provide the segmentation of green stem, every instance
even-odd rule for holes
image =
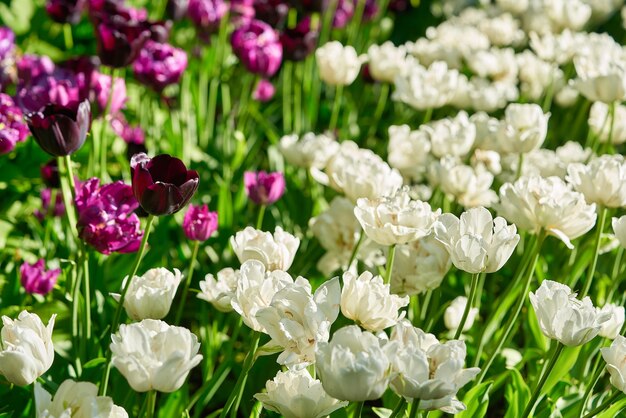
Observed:
[[[617,252],[613,265],[611,272],[611,277],[613,284],[610,289],[606,297],[606,301],[611,301],[614,294],[617,290],[621,281],[618,278],[618,276],[624,251],[624,248],[620,245]]]
[[[359,401],[361,402],[357,402],[355,406],[355,410],[353,416],[353,418],[360,418],[363,410],[364,405],[364,401]]]
[[[285,61],[284,66],[282,73],[283,88],[282,95],[283,124],[283,132],[288,133],[292,131],[292,105],[291,101],[292,97],[291,90],[292,86],[293,64],[291,61]]]
[[[337,126],[338,119],[339,115],[341,100],[342,99],[344,86],[342,85],[337,85],[336,88],[333,104],[331,117],[329,125],[329,131],[334,132]]]
[[[293,130],[296,134],[300,134],[302,131],[302,111],[303,69],[303,62],[298,62],[295,66],[295,74],[297,79],[294,86],[294,105]]]
[[[225,418],[232,409],[234,415],[236,415],[246,382],[247,380],[248,374],[254,363],[258,347],[261,334],[257,331],[253,331],[252,341],[248,353],[245,358],[241,373],[238,378],[235,387],[231,393],[220,415],[220,418]]]
[[[393,264],[395,256],[396,245],[394,244],[389,247],[389,252],[388,252],[386,268],[384,284],[389,284],[392,276]]]
[[[417,415],[420,402],[420,399],[418,398],[415,399],[414,398],[411,404],[411,408],[409,416],[409,418],[415,418]]]
[[[396,406],[389,417],[390,418],[404,417],[404,411],[406,407],[407,403],[405,398],[401,397]]]
[[[601,412],[606,409],[612,404],[619,398],[624,394],[620,391],[616,391],[616,392],[600,405],[583,417],[586,418],[591,418],[595,417]]]
[[[262,227],[265,213],[266,209],[266,205],[260,205],[256,223],[256,229],[258,230],[262,230]]]
[[[558,341],[553,354],[532,395],[526,407],[521,416],[521,418],[527,418],[531,414],[540,395],[542,389],[564,348],[563,344]]]
[[[359,247],[360,247],[365,236],[365,232],[361,229],[360,234],[359,232],[359,237],[352,251],[349,261],[347,265],[346,270],[349,270],[358,253]]]
[[[615,114],[616,104],[617,103],[613,102],[609,105],[609,116],[610,120],[609,125],[609,132],[606,144],[607,144],[606,149],[606,151],[612,153],[614,152],[613,147],[613,138],[615,122]]]
[[[108,174],[107,169],[107,153],[108,149],[107,134],[107,118],[111,110],[117,71],[116,69],[112,69],[109,73],[110,79],[110,84],[109,93],[104,111],[101,116],[101,124],[99,133],[100,143],[100,178],[104,181]]]
[[[174,325],[178,325],[180,322],[187,297],[193,274],[199,248],[200,244],[200,241],[194,241],[192,253],[190,260],[189,268],[187,277],[185,281],[179,304],[175,318]]]
[[[602,233],[606,220],[608,211],[607,208],[600,207],[600,215],[597,226],[594,247],[594,254],[589,269],[586,282],[580,296],[582,299],[586,296],[590,289],[594,276],[597,264],[599,254],[599,250],[601,242],[601,237]]]
[[[474,300],[478,285],[480,273],[474,273],[471,280],[470,291],[466,305],[458,327],[454,335],[453,339],[457,340],[461,335],[466,322],[470,311],[473,305]]]
[[[149,390],[147,394],[147,405],[145,417],[148,418],[152,418],[154,415],[156,403],[157,393],[155,390]]]
[[[74,46],[73,40],[72,29],[71,25],[69,23],[65,23],[63,26],[64,42],[65,42],[66,50],[72,50]]]
[[[518,159],[518,163],[516,172],[516,176],[515,178],[516,180],[520,178],[522,173],[524,158],[524,154],[522,153],[520,153]]]
[[[141,261],[145,252],[152,225],[156,215],[151,214],[147,219],[147,221],[142,240],[133,265],[131,269],[131,273],[128,277],[121,293],[111,326],[111,334],[115,333],[119,324],[126,294],[134,277],[137,273]],[[100,387],[100,395],[105,397],[107,390],[108,382],[110,374],[111,360],[111,352],[110,348],[107,352],[107,359],[103,376]]]
[[[582,418],[588,401],[593,391],[593,389],[599,379],[604,371],[604,367],[600,367],[602,356],[598,354],[595,361],[593,370],[591,374],[593,376],[588,386],[587,387],[583,397],[580,409],[578,416]]]
[[[530,259],[532,260],[526,269],[522,269],[520,275],[515,278],[513,282],[514,286],[517,282],[519,277],[526,271],[526,276],[522,286],[524,286],[518,298],[518,302],[514,309],[513,313],[509,318],[504,331],[497,343],[496,347],[484,366],[475,384],[478,385],[482,382],[493,362],[498,355],[512,331],[516,321],[521,312],[529,290],[535,267],[539,258],[541,248],[545,237],[545,234],[542,230],[537,237]]]
[[[431,120],[433,112],[433,108],[428,108],[425,112],[422,122],[422,124],[427,124]]]
[[[367,137],[373,137],[376,132],[378,125],[384,111],[387,101],[390,89],[389,83],[382,83],[379,96],[375,110],[374,117]]]

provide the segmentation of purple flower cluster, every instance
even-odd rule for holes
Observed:
[[[25,262],[20,266],[20,280],[22,285],[27,293],[44,295],[50,292],[56,283],[61,271],[60,269],[45,270],[45,262],[43,259],[39,259],[36,263],[32,264]]]
[[[244,66],[252,73],[268,78],[275,74],[281,65],[283,49],[277,34],[275,30],[265,22],[254,20],[248,24],[242,25],[234,31],[231,37],[231,43],[234,53],[241,61]]]
[[[0,154],[5,154],[11,151],[15,148],[16,143],[24,141],[28,134],[28,128],[24,122],[21,109],[17,106],[11,97],[3,93],[0,93]]]
[[[183,222],[183,230],[188,239],[198,241],[205,241],[217,230],[218,224],[218,216],[217,212],[210,212],[206,204],[201,206],[191,205],[190,206],[185,215]]]
[[[264,172],[266,171],[252,172],[248,171],[244,173],[244,185],[247,196],[255,203],[261,205],[269,205],[274,203],[281,198],[285,191],[286,184],[283,173],[279,172]]]
[[[81,238],[88,244],[103,254],[109,254],[113,252],[127,253],[137,251],[143,234],[140,228],[140,222],[138,216],[133,212],[139,205],[133,194],[132,187],[119,181],[100,186],[100,180],[96,178],[91,178],[81,185],[77,190],[75,201],[78,213],[78,220],[77,227]]]
[[[183,73],[187,66],[187,56],[185,52],[166,43],[160,43],[152,41],[148,41],[133,64],[133,70],[135,75],[139,81],[151,87],[158,92],[160,92],[169,85],[179,83]]]

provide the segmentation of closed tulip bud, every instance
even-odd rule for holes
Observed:
[[[444,313],[444,323],[447,329],[451,331],[456,331],[459,326],[465,309],[467,304],[467,298],[463,296],[459,296],[453,300]],[[478,313],[478,308],[471,308],[469,312],[462,331],[466,331],[470,330]]]
[[[391,366],[397,347],[397,343],[382,339],[369,332],[360,330],[358,326],[353,325],[344,327],[335,332],[330,342],[318,344],[316,355],[316,369],[325,392],[336,399],[357,402],[377,399],[381,397],[387,388],[390,380],[394,377]]]
[[[579,300],[567,285],[545,279],[536,292],[530,292],[530,300],[535,312],[542,331],[545,336],[558,341],[567,346],[577,346],[587,343],[599,333],[603,324],[611,319],[612,313],[600,311],[594,307],[589,296]]]
[[[326,417],[334,411],[347,406],[348,402],[342,402],[329,396],[324,390],[320,381],[312,378],[307,369],[279,371],[275,378],[266,382],[266,392],[253,395],[267,410],[275,412],[286,418],[319,418]]]
[[[27,293],[34,293],[44,295],[50,292],[56,283],[61,271],[60,269],[45,270],[45,261],[42,258],[32,265],[24,261],[20,268],[20,277],[22,285]]]
[[[176,213],[186,205],[198,188],[199,178],[197,171],[188,170],[182,161],[167,154],[162,154],[150,159],[146,154],[136,154],[131,161],[132,183],[134,195],[142,208],[150,214],[159,216]]]
[[[80,103],[73,103],[67,106],[53,105],[47,105],[41,111],[30,113],[24,117],[36,141],[45,152],[57,157],[66,156],[72,154],[76,151],[84,144],[91,121],[90,104],[86,100]]]
[[[94,384],[90,382],[78,382],[68,379],[63,382],[58,388],[53,398],[38,382],[35,385],[35,401],[38,417],[69,417],[84,418],[88,417],[93,418],[128,418],[128,414],[123,408],[113,404],[113,400],[109,397],[105,396],[98,396],[98,387]]]
[[[85,0],[48,0],[46,4],[46,11],[53,20],[60,23],[69,23],[75,25],[80,21],[81,15],[86,5],[87,1]]]
[[[111,337],[112,341],[110,348],[112,355],[111,363],[127,380],[132,389],[138,392],[156,391],[170,393],[180,389],[187,377],[190,370],[200,363],[203,356],[198,353],[200,346],[197,337],[185,327],[171,326],[162,321],[146,319],[140,322],[120,325],[119,331]]]
[[[269,271],[278,270],[287,271],[291,265],[300,244],[300,240],[289,233],[284,231],[281,227],[276,227],[274,234],[267,232],[257,230],[251,227],[247,227],[243,231],[239,231],[235,236],[231,238],[230,242],[237,257],[242,264],[248,260],[259,260]]]
[[[231,44],[234,52],[249,72],[268,78],[277,72],[281,64],[283,50],[277,34],[272,27],[262,21],[252,20],[251,22],[244,24],[235,30],[231,37]]]
[[[162,319],[168,314],[177,289],[183,277],[178,269],[174,269],[173,273],[164,268],[153,268],[146,272],[143,276],[135,276],[131,282],[124,300],[124,307],[129,317],[136,321],[144,319]],[[119,302],[120,296],[116,294],[111,295]],[[129,279],[126,276],[124,283]]]
[[[352,84],[358,75],[362,64],[362,60],[352,46],[343,46],[339,41],[331,41],[316,50],[315,55],[320,77],[325,83],[332,85],[348,85]]]
[[[607,364],[606,367],[610,375],[610,382],[615,388],[625,393],[626,393],[626,362],[624,362],[624,358],[626,358],[626,338],[620,335],[618,335],[612,343],[610,347],[601,348],[601,353],[603,358]]]
[[[265,79],[261,79],[257,84],[253,92],[253,96],[254,100],[261,102],[267,102],[271,100],[274,96],[276,90],[274,86],[269,80]]]
[[[244,185],[247,196],[255,203],[261,205],[269,205],[274,203],[281,198],[285,190],[285,181],[283,173],[277,172],[264,172],[266,171],[252,172],[248,171],[244,173]]]
[[[610,303],[605,304],[598,312],[604,313],[608,313],[612,316],[608,321],[602,324],[602,327],[598,335],[605,338],[614,339],[619,335],[624,324],[625,320],[625,307]]]
[[[16,385],[23,386],[31,384],[51,367],[54,357],[54,350],[52,340],[52,334],[56,315],[52,315],[47,326],[44,326],[38,315],[29,313],[24,310],[19,314],[18,319],[13,320],[6,316],[1,317],[4,325],[0,334],[1,339],[0,350],[0,373],[10,382]]]
[[[218,229],[218,216],[217,212],[209,212],[207,204],[200,206],[190,205],[183,220],[183,230],[185,234],[190,240],[201,241],[205,241]]]

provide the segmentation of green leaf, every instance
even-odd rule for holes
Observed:
[[[530,390],[523,377],[517,369],[511,369],[509,374],[510,378],[510,382],[505,389],[505,397],[508,403],[508,406],[505,418],[515,418],[520,416],[529,400],[531,395]]]
[[[95,367],[106,362],[106,358],[100,357],[99,357],[89,361],[83,365],[83,369],[87,369]]]
[[[582,345],[577,347],[565,347],[550,374],[542,390],[542,394],[549,394],[554,386],[562,379],[566,376],[578,360],[579,355]]]
[[[626,398],[624,398],[619,401],[615,403],[609,408],[607,409],[603,412],[597,415],[597,418],[613,418],[621,415],[619,414],[622,410],[626,408]]]
[[[489,403],[489,391],[494,382],[488,381],[490,382],[485,382],[471,389],[465,396],[464,400],[463,400],[467,407],[467,409],[456,416],[459,418],[474,418],[485,417]]]

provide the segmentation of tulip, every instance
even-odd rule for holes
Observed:
[[[45,328],[39,316],[24,311],[19,314],[18,319],[13,320],[6,316],[1,317],[4,325],[1,332],[0,357],[0,372],[9,382],[21,386],[25,386],[31,384],[51,367],[54,357],[54,350],[52,342],[52,334],[56,315],[53,314]]]
[[[285,60],[292,61],[302,61],[314,51],[319,37],[319,31],[311,29],[311,18],[308,16],[303,19],[293,28],[286,28],[280,35],[280,39],[283,49]]]
[[[285,20],[288,14],[290,6],[289,1],[283,0],[255,0],[253,5],[256,19],[263,21],[276,28],[283,26]]]
[[[268,24],[257,20],[252,20],[250,23],[242,25],[233,32],[231,38],[231,44],[234,52],[249,72],[268,78],[275,74],[278,70],[281,64],[282,58],[282,46],[276,33]]]
[[[209,212],[207,204],[200,206],[190,205],[188,210],[183,220],[183,230],[188,239],[198,241],[205,241],[217,230],[218,224],[218,216],[217,212]]]
[[[461,111],[453,118],[447,118],[433,122],[428,125],[423,126],[419,129],[427,133],[432,145],[432,154],[439,158],[450,156],[463,157],[467,155],[474,145],[476,137],[476,125],[470,121],[468,115],[465,111]]]
[[[67,378],[58,388],[53,398],[38,382],[35,385],[35,401],[37,413],[39,417],[70,417],[113,418],[128,418],[127,412],[121,407],[114,405],[110,397],[102,396],[98,396],[98,387],[94,384],[90,382],[76,382]]]
[[[124,324],[120,325],[119,331],[111,337],[112,364],[127,380],[132,389],[138,392],[145,392],[152,390],[169,393],[176,391],[182,386],[188,375],[189,371],[201,362],[203,356],[198,353],[200,346],[197,337],[186,328],[168,325],[163,321],[148,319],[128,325]]]
[[[142,208],[150,214],[158,216],[172,214],[183,208],[195,193],[198,187],[199,179],[198,173],[193,170],[188,170],[182,161],[167,154],[161,154],[151,159],[144,153],[133,156],[131,163],[133,193]]]
[[[610,375],[610,383],[620,391],[626,393],[626,364],[623,359],[626,358],[626,338],[620,335],[618,335],[612,343],[610,347],[601,348],[601,354],[607,365],[606,367]]]
[[[283,194],[285,190],[285,181],[283,173],[277,172],[267,172],[263,171],[255,172],[246,171],[244,174],[244,183],[246,194],[254,203],[261,205],[269,205],[275,203]]]
[[[206,36],[216,31],[219,27],[221,20],[228,11],[228,5],[222,0],[189,0],[188,15],[192,22],[201,33],[201,35]]]
[[[626,215],[619,218],[612,218],[612,226],[615,236],[618,240],[620,244],[623,248],[626,248]]]
[[[187,54],[182,50],[165,43],[159,43],[149,40],[141,50],[138,57],[133,64],[133,71],[137,79],[141,82],[151,87],[158,92],[162,92],[164,88],[169,85],[179,83],[183,73],[187,66]]]
[[[325,83],[332,85],[350,85],[356,78],[360,70],[362,62],[355,50],[352,46],[344,46],[340,43],[336,41],[331,41],[316,50],[315,55],[320,76]]]
[[[444,323],[447,329],[451,331],[456,331],[459,327],[468,301],[466,297],[462,296],[458,296],[453,300],[444,313]],[[478,308],[470,308],[467,318],[462,331],[466,331],[470,330],[478,313]]]
[[[40,171],[42,179],[44,183],[47,187],[54,188],[60,188],[60,181],[59,174],[58,163],[56,159],[51,159],[45,164],[41,166]]]
[[[14,52],[15,48],[15,35],[13,31],[9,28],[4,26],[0,26],[0,61],[2,61],[6,58],[11,56]]]
[[[375,80],[388,83],[393,83],[397,75],[403,75],[406,71],[407,64],[406,57],[406,50],[404,46],[396,47],[390,40],[381,45],[372,44],[367,51],[368,59],[368,66],[371,77]]]
[[[505,118],[500,128],[499,137],[503,147],[507,152],[518,153],[527,153],[540,147],[545,140],[547,133],[549,113],[544,114],[540,106],[536,104],[509,104],[505,111]]]
[[[46,11],[53,20],[60,23],[68,23],[74,25],[79,23],[82,14],[87,2],[86,0],[48,0],[46,4]]]
[[[90,86],[92,95],[96,97],[94,101],[97,105],[98,114],[103,115],[106,109],[108,103],[109,109],[109,113],[114,115],[118,113],[124,108],[127,98],[126,84],[124,78],[115,78],[113,88],[111,92],[111,76],[95,71],[91,73],[91,81]]]
[[[265,79],[258,80],[258,82],[253,92],[253,96],[254,100],[261,102],[267,102],[271,100],[274,96],[275,92],[275,87],[270,81]]]
[[[168,314],[175,294],[183,276],[178,269],[174,269],[173,273],[164,268],[153,268],[146,272],[143,276],[134,276],[129,286],[124,302],[124,307],[129,317],[136,321],[147,319],[162,319]],[[114,298],[119,302],[119,295],[113,294]],[[128,277],[125,277],[122,287],[124,287]]]
[[[403,75],[398,75],[395,80],[395,88],[392,97],[393,100],[405,103],[418,110],[426,111],[429,109],[439,108],[451,102],[455,96],[459,94],[459,89],[461,74],[455,69],[450,69],[445,61],[435,61],[427,68],[417,63],[410,65],[408,71]]]
[[[150,26],[145,25],[131,19],[126,19],[119,15],[115,15],[110,18],[97,19],[96,30],[96,37],[98,54],[103,64],[111,67],[118,68],[124,67],[130,64],[134,61],[145,44],[151,36]]]
[[[75,103],[67,106],[53,105],[47,105],[40,111],[28,114],[25,118],[33,136],[42,149],[51,155],[59,157],[70,155],[79,149],[85,141],[90,124],[90,107],[88,101],[84,101],[79,104]]]
[[[27,293],[34,293],[42,295],[45,295],[50,292],[56,283],[61,271],[60,269],[45,270],[45,262],[43,259],[39,259],[36,263],[32,264],[25,262],[20,266],[20,279],[23,286]]]
[[[251,227],[248,227],[243,230],[236,233],[235,237],[231,237],[230,242],[237,257],[242,264],[249,260],[259,260],[269,271],[278,270],[287,271],[291,265],[300,244],[300,240],[279,227],[276,227],[274,234],[258,230]]]
[[[266,393],[258,393],[253,396],[268,410],[275,412],[286,418],[322,418],[343,407],[347,406],[348,402],[342,402],[329,396],[324,390],[320,381],[312,378],[306,369],[279,371],[274,379],[266,381]]]
[[[600,331],[598,335],[605,338],[614,339],[620,334],[625,321],[625,308],[616,304],[608,303],[598,310],[602,313],[608,313],[612,316],[607,322],[603,323]]]
[[[316,352],[316,369],[324,390],[329,395],[337,399],[358,402],[380,398],[388,387],[390,381],[394,376],[391,366],[397,347],[397,343],[382,339],[369,332],[362,331],[355,325],[344,327],[335,332],[330,342],[326,343],[319,343]]]
[[[0,125],[3,129],[0,129],[0,155],[5,154],[13,150],[16,144],[25,140],[28,135],[28,129],[23,120],[22,112],[9,95],[0,92]]]
[[[197,297],[210,303],[221,312],[231,312],[233,309],[231,302],[235,296],[238,281],[240,276],[239,272],[230,268],[224,268],[217,273],[217,279],[211,274],[207,274],[204,280],[199,282],[200,292]]]
[[[295,166],[309,169],[312,168],[323,170],[328,162],[339,150],[339,144],[335,139],[328,135],[324,134],[317,135],[311,132],[305,134],[300,138],[296,135],[286,135],[281,138],[278,147],[288,163]]]
[[[575,190],[582,193],[588,203],[595,203],[600,206],[612,208],[626,206],[626,163],[623,156],[619,155],[603,155],[593,159],[588,164],[576,163],[568,165],[567,170],[568,174],[566,178],[569,183],[573,186]]]
[[[166,13],[168,17],[175,21],[179,21],[183,19],[187,15],[188,11],[189,4],[190,0],[168,0],[166,8]]]
[[[233,23],[236,27],[249,24],[255,17],[255,9],[254,4],[256,0],[231,0],[229,10],[231,19]]]

